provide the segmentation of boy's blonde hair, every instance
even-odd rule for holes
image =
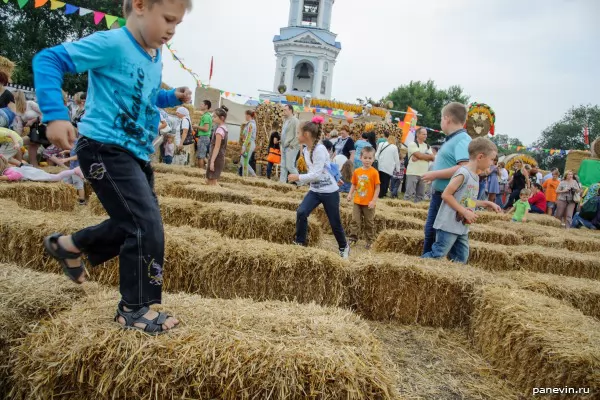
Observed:
[[[444,107],[442,111],[442,117],[449,117],[454,123],[462,125],[466,123],[468,111],[466,106],[464,104],[457,102],[451,102]]]
[[[525,195],[529,197],[531,194],[532,193],[530,189],[525,188],[520,191],[520,196],[521,196]]]
[[[133,5],[133,0],[123,0],[123,7],[122,5],[123,12],[123,16],[126,18],[131,14]],[[154,4],[159,3],[163,3],[161,2],[165,0],[144,0],[144,2],[148,4],[151,8]],[[192,7],[192,0],[181,0],[186,3],[186,7],[187,11],[191,11]]]
[[[526,163],[524,167],[526,169],[524,170],[530,171],[532,169],[531,165],[527,164]]]
[[[480,154],[484,154],[485,156],[489,156],[494,153],[497,153],[497,146],[490,140],[484,137],[473,139],[470,143],[468,147],[469,157],[472,159],[476,158]]]

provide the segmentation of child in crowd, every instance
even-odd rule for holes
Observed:
[[[354,200],[351,228],[350,229],[350,244],[355,244],[358,240],[360,231],[365,232],[366,242],[366,248],[370,249],[372,244],[375,239],[375,209],[380,190],[380,179],[378,171],[372,167],[375,157],[375,149],[370,146],[361,148],[360,157],[361,167],[355,169],[352,179],[352,186],[347,198],[349,202]]]
[[[340,187],[340,193],[349,193],[352,183],[352,178],[354,171],[354,163],[350,160],[346,159],[346,160],[341,169],[342,184]],[[340,157],[336,156],[335,158]]]
[[[291,174],[287,177],[290,183],[299,182],[303,184],[310,184],[310,188],[299,207],[297,211],[296,233],[295,244],[306,246],[309,214],[322,203],[331,226],[334,235],[337,241],[340,256],[345,259],[349,257],[350,248],[347,242],[340,216],[340,198],[338,185],[334,178],[329,171],[330,157],[325,146],[319,142],[322,135],[322,126],[324,121],[322,117],[314,117],[312,121],[304,124],[298,138],[300,144],[304,145],[303,154],[308,170],[307,174]]]
[[[169,133],[166,137],[167,141],[164,145],[164,151],[163,162],[168,165],[171,165],[173,161],[173,157],[175,153],[174,135],[170,134]]]
[[[431,250],[423,255],[423,258],[443,258],[448,256],[452,262],[467,263],[469,255],[469,243],[468,239],[469,225],[475,222],[477,217],[474,211],[476,207],[486,207],[498,212],[502,211],[498,205],[489,201],[477,200],[479,189],[479,181],[478,172],[488,169],[492,164],[497,154],[497,146],[488,139],[483,137],[472,140],[468,147],[469,161],[466,165],[462,165],[453,176],[441,196],[443,201],[440,207],[435,220],[436,238]]]
[[[271,136],[270,136],[268,148],[269,152],[267,158],[267,172],[266,170],[267,179],[271,179],[273,167],[275,165],[280,165],[281,161],[280,138],[280,134],[277,132],[272,132]]]
[[[76,151],[81,168],[109,216],[108,220],[70,235],[54,234],[43,240],[46,251],[60,263],[66,275],[78,284],[86,280],[85,266],[81,258],[84,252],[92,265],[99,265],[119,255],[121,300],[118,305],[115,320],[123,326],[154,334],[173,329],[180,322],[168,314],[151,310],[149,305],[161,303],[163,282],[164,234],[160,210],[153,188],[153,172],[149,157],[154,151],[152,144],[158,133],[159,117],[158,107],[172,107],[191,100],[191,91],[187,88],[168,90],[160,89],[162,70],[161,48],[174,36],[176,28],[192,5],[191,0],[124,0],[122,5],[127,25],[120,29],[96,32],[78,41],[68,42],[38,53],[34,59],[33,68],[37,94],[47,127],[47,140],[63,149],[72,149],[75,138],[75,129],[70,121],[68,109],[61,101],[61,85],[65,74],[89,72],[86,112],[78,126],[81,135]]]
[[[58,174],[50,174],[43,170],[35,168],[30,165],[18,164],[12,160],[10,161],[0,154],[0,181],[19,181],[24,180],[42,182],[57,182],[75,175],[82,179],[83,175],[80,168],[76,168],[72,170],[68,170],[62,171]],[[12,164],[16,166],[11,166]]]
[[[326,148],[329,154],[330,158],[330,162],[328,166],[328,169],[330,173],[334,178],[338,186],[342,186],[343,182],[340,170],[338,166],[333,162],[334,154],[334,146],[332,142],[328,140],[323,140],[322,143]]]
[[[78,195],[78,200],[80,205],[85,205],[86,203],[85,193],[84,186],[84,181],[82,177],[76,174],[74,174],[64,179],[65,183],[72,184],[77,191]],[[79,169],[79,165],[78,158],[76,153],[77,145],[77,140],[73,145],[73,149],[63,151],[70,156],[69,157],[62,159],[63,163],[69,162],[69,166],[71,170]]]
[[[209,150],[209,164],[206,172],[207,180],[207,184],[213,186],[218,186],[218,181],[225,166],[225,158],[228,141],[228,131],[226,123],[228,113],[228,109],[226,106],[222,106],[213,112],[213,126],[216,127],[215,133],[211,138],[211,142]]]
[[[545,193],[547,204],[546,214],[550,215],[554,215],[556,209],[557,201],[557,189],[560,183],[559,174],[559,169],[554,169],[551,174],[551,178],[544,181],[542,185],[543,189],[545,189]]]
[[[527,222],[527,215],[531,209],[531,206],[528,200],[531,195],[531,189],[522,189],[520,193],[520,199],[514,202],[512,207],[506,212],[509,214],[514,211],[514,214],[512,220],[514,222]]]
[[[547,201],[541,184],[537,182],[532,184],[532,194],[528,201],[531,207],[530,213],[545,214],[547,209]]]
[[[468,149],[471,138],[464,127],[467,119],[467,108],[464,104],[453,102],[445,106],[442,111],[441,120],[441,125],[443,133],[447,136],[445,142],[440,148],[434,162],[433,170],[423,174],[422,179],[426,182],[432,182],[433,193],[425,226],[425,237],[423,254],[431,252],[433,244],[436,239],[436,232],[434,225],[438,212],[442,203],[442,194],[448,185],[452,176],[459,170],[461,166],[466,165],[469,161],[469,153]]]

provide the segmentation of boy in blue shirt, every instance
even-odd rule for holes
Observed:
[[[423,254],[431,252],[432,246],[436,239],[436,231],[433,226],[442,202],[442,194],[449,183],[453,175],[457,172],[461,165],[466,165],[469,161],[469,154],[468,149],[471,139],[464,127],[466,122],[468,109],[464,104],[453,102],[446,105],[442,111],[441,126],[442,130],[447,137],[435,158],[433,169],[422,176],[422,179],[426,182],[432,182],[432,195],[427,220],[425,226],[425,234]]]
[[[159,206],[153,188],[153,174],[149,156],[154,150],[152,144],[157,135],[160,118],[158,108],[174,106],[191,100],[191,92],[187,87],[169,91],[160,90],[162,70],[161,47],[173,37],[177,26],[191,7],[191,0],[124,0],[123,7],[127,22],[125,28],[95,33],[77,42],[69,42],[40,52],[34,59],[34,76],[39,103],[47,128],[47,139],[64,150],[72,150],[76,135],[60,92],[65,73],[89,73],[86,111],[78,127],[80,136],[75,149],[81,169],[110,217],[102,223],[67,236],[58,233],[45,238],[45,250],[60,263],[66,275],[76,283],[85,282],[86,274],[81,256],[84,252],[92,265],[99,265],[119,255],[121,300],[115,318],[121,325],[154,334],[174,328],[179,323],[174,317],[148,309],[150,305],[160,303],[163,280],[164,236]]]

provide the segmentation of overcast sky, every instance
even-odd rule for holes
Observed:
[[[359,0],[335,0],[331,29],[343,46],[335,67],[332,98],[355,103],[357,97],[369,96],[378,99],[400,85],[416,80],[434,80],[442,89],[454,84],[460,84],[473,100],[489,103],[496,112],[498,133],[520,138],[526,144],[533,142],[543,129],[559,119],[574,104],[600,104],[600,0]],[[180,26],[172,43],[178,54],[191,69],[207,81],[211,55],[216,58],[212,86],[227,91],[258,97],[259,89],[272,90],[275,66],[275,60],[272,38],[288,23],[289,0],[221,0],[213,2],[194,0],[194,8]],[[193,86],[195,81],[170,57],[165,55],[163,80],[173,86]]]

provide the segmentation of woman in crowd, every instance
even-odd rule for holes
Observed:
[[[497,166],[498,171],[499,187],[499,194],[496,198],[496,203],[502,207],[506,201],[506,195],[509,193],[510,189],[508,184],[509,176],[508,170],[505,167],[505,162],[499,162]]]
[[[9,80],[9,76],[4,72],[0,70],[0,108],[6,108],[10,104],[15,102],[14,96],[13,96],[12,92],[8,90],[5,86],[8,85]]]
[[[266,175],[267,173],[267,179],[271,179],[273,167],[275,165],[279,165],[281,162],[280,137],[279,132],[273,132],[270,137],[269,141],[268,150],[267,163],[268,161]]]
[[[345,124],[339,129],[340,136],[334,146],[335,148],[335,156],[342,155],[347,159],[353,161],[355,152],[355,144],[353,140],[349,135],[350,131],[350,127]]]
[[[575,201],[577,196],[581,193],[581,188],[578,182],[574,178],[574,174],[572,170],[567,170],[564,175],[564,179],[560,183],[556,191],[557,195],[557,207],[555,216],[561,221],[561,226],[568,228],[570,228],[572,222],[572,218],[577,202]]]
[[[388,130],[384,134],[386,141],[379,144],[379,147],[376,153],[375,158],[378,162],[379,175],[381,184],[380,189],[379,198],[385,198],[387,194],[394,171],[399,170],[400,166],[399,150],[396,145],[396,140],[394,136],[390,134]]]
[[[194,162],[195,158],[195,144],[194,135],[190,118],[189,111],[186,107],[180,107],[176,109],[176,114],[180,121],[179,133],[180,135],[180,140],[178,144],[178,150],[180,154],[185,154],[186,158],[183,165],[188,165]]]
[[[512,206],[515,201],[519,199],[521,190],[529,187],[529,171],[531,167],[528,165],[523,166],[522,160],[515,160],[514,164],[515,172],[511,177],[509,181],[509,185],[511,186],[511,193],[507,202],[504,208],[505,210],[509,210]]]
[[[546,197],[543,190],[542,185],[536,182],[532,184],[532,194],[528,201],[531,207],[530,210],[531,213],[540,214],[545,214],[547,207],[547,202]]]
[[[496,199],[499,195],[501,193],[500,188],[500,171],[497,164],[498,160],[496,158],[494,162],[490,168],[489,171],[487,186],[488,198],[489,201],[497,204]]]
[[[243,140],[242,144],[240,162],[242,170],[242,177],[257,176],[250,164],[250,160],[255,150],[256,142],[256,137],[257,127],[255,119],[255,111],[250,110],[246,110],[245,114],[246,124],[242,134]]]
[[[74,95],[73,100],[73,105],[70,111],[71,122],[77,127],[77,125],[81,120],[85,112],[86,93],[82,92],[79,92]]]

